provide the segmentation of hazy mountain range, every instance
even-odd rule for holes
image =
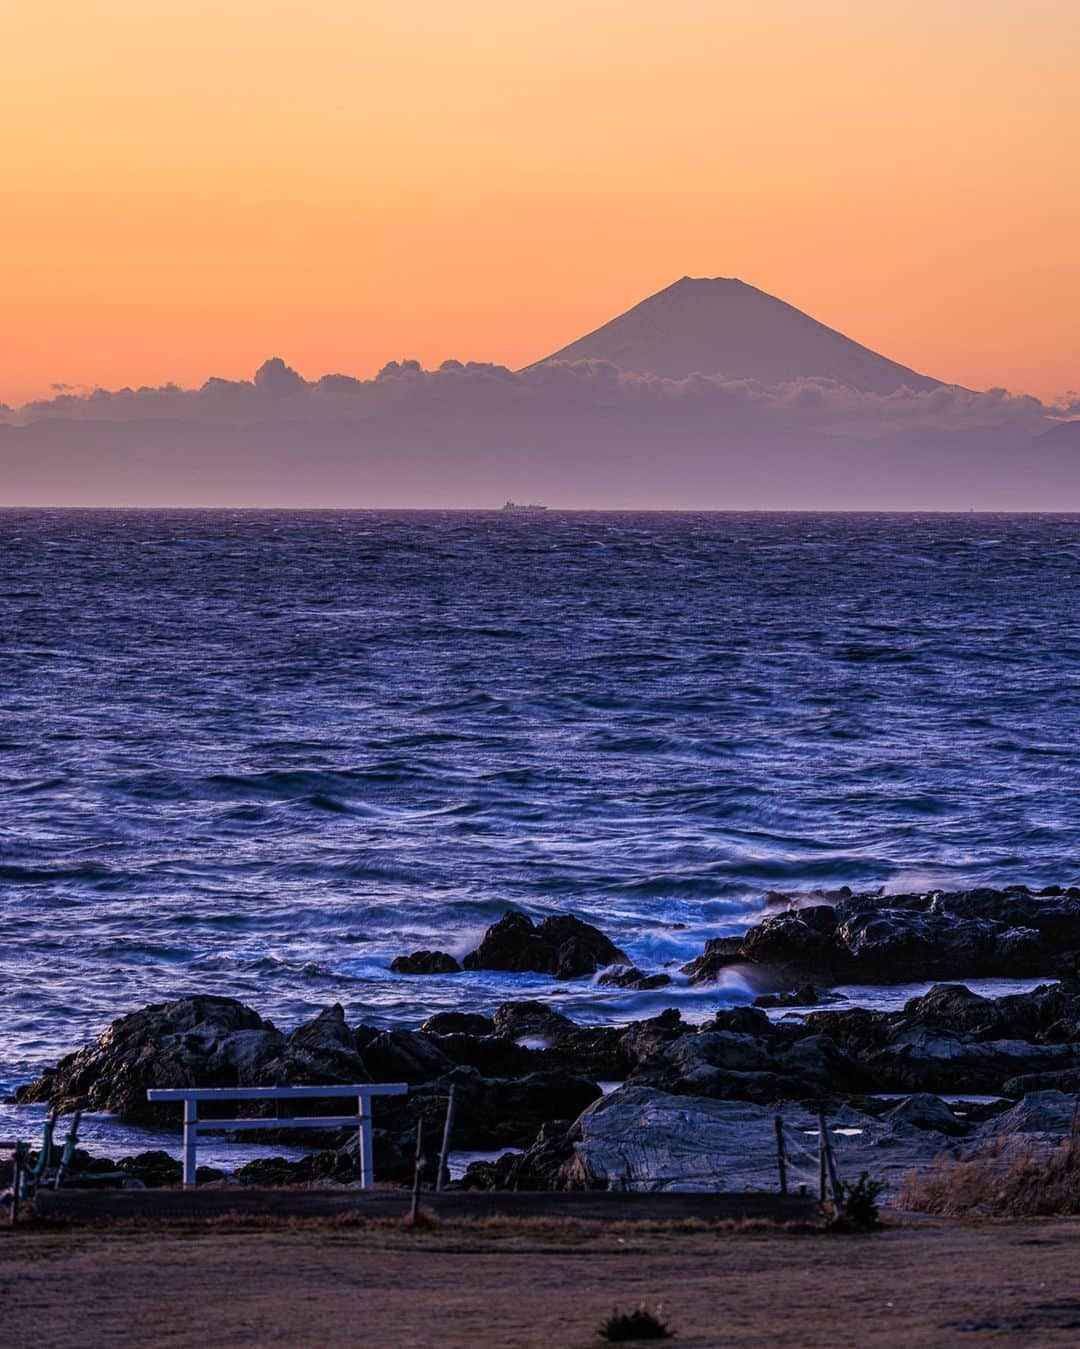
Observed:
[[[164,387],[68,394],[0,411],[0,505],[494,506],[510,495],[572,507],[967,509],[1080,509],[1080,405],[1050,407],[1031,397],[953,387],[887,359],[777,299],[738,280],[686,277],[549,357],[518,371],[487,363],[447,361],[435,371],[393,361],[371,380],[333,374],[307,382],[278,358],[265,362],[251,381],[208,380],[200,389]]]

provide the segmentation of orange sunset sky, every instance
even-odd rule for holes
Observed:
[[[391,357],[488,359],[519,365],[560,346],[682,275],[739,275],[889,356],[946,380],[1053,395],[1080,385],[1080,11],[1078,0],[665,0],[665,4],[599,0],[82,0],[3,3],[0,121],[5,133],[0,192],[0,399],[14,405],[51,387],[202,381],[211,374],[246,378],[265,356],[279,353],[309,377],[333,370],[369,375]]]

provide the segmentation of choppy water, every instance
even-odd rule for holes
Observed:
[[[745,997],[743,988],[661,991],[649,1000],[524,976],[391,977],[391,956],[424,944],[463,952],[508,903],[537,914],[571,909],[597,922],[646,966],[695,954],[705,939],[743,920],[765,888],[1077,881],[1080,876],[1080,621],[1080,517],[564,514],[524,519],[483,513],[176,513],[0,511],[0,1086],[77,1045],[121,1011],[192,988],[239,995],[287,1027],[334,999],[355,1019],[416,1021],[438,1006],[490,1007],[507,996],[557,995],[576,1015],[629,1015],[644,1007]]]

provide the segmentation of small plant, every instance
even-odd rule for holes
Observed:
[[[675,1332],[660,1318],[661,1306],[657,1307],[655,1315],[642,1302],[636,1309],[630,1312],[615,1311],[601,1323],[598,1333],[602,1339],[612,1342],[671,1339],[675,1337]]]
[[[871,1231],[879,1226],[879,1215],[878,1200],[885,1187],[882,1182],[869,1179],[867,1173],[863,1172],[854,1184],[839,1182],[835,1215],[829,1224],[830,1230],[853,1233]]]

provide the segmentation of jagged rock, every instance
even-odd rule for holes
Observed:
[[[335,1004],[291,1032],[278,1056],[263,1064],[258,1071],[258,1085],[306,1085],[363,1083],[371,1080],[371,1075],[357,1048],[356,1038],[347,1025],[343,1009],[340,1004]]]
[[[19,1102],[47,1102],[62,1113],[81,1108],[117,1114],[123,1121],[177,1126],[178,1116],[175,1107],[151,1105],[145,1097],[149,1087],[231,1086],[260,1084],[264,1065],[283,1049],[284,1037],[268,1022],[236,999],[200,995],[149,1006],[115,1020],[99,1038],[16,1092]]]
[[[804,984],[799,987],[787,990],[781,993],[761,995],[755,999],[754,1006],[761,1009],[788,1008],[802,1008],[819,1006],[826,1004],[846,1001],[843,995],[833,993],[812,984]]]
[[[124,1188],[161,1188],[180,1184],[182,1177],[181,1163],[163,1150],[151,1150],[130,1157],[126,1157],[114,1164],[104,1159],[95,1159],[88,1169],[100,1172],[115,1171]],[[196,1171],[197,1183],[204,1184],[225,1179],[226,1173],[219,1168],[199,1166]]]
[[[679,1037],[637,1066],[627,1080],[627,1086],[647,1086],[677,1094],[766,1102],[784,1098],[797,1099],[839,1091],[856,1092],[868,1089],[868,1078],[861,1065],[824,1036],[807,1036],[787,1045],[764,1037],[727,1031],[704,1031]]]
[[[620,1046],[624,1032],[618,1027],[582,1027],[540,1001],[523,1001],[503,1004],[494,1012],[493,1021],[496,1035],[514,1040],[523,1046],[543,1051],[545,1066],[558,1066],[568,1071],[579,1071],[605,1078],[622,1077],[625,1065]]]
[[[963,1092],[990,1094],[999,1093],[1005,1083],[1026,1071],[1042,1073],[1059,1071],[1071,1066],[1080,1066],[1080,1051],[1072,1045],[1036,1045],[1026,1041],[986,1040],[955,1032],[927,1030],[917,1027],[900,1030],[883,1051],[866,1061],[866,1070],[878,1090],[896,1091]]]
[[[564,1033],[576,1031],[578,1027],[571,1019],[555,1011],[547,1004],[533,1000],[503,1003],[493,1014],[492,1025],[494,1034],[517,1040],[528,1038],[554,1044]]]
[[[664,972],[646,975],[636,966],[617,965],[601,972],[597,980],[598,986],[610,986],[638,991],[646,991],[669,985],[672,977]]]
[[[1048,1135],[1055,1139],[1063,1139],[1071,1135],[1077,1111],[1076,1097],[1056,1090],[1045,1090],[1026,1095],[1009,1110],[980,1126],[979,1133],[993,1138],[1023,1135]]]
[[[151,1150],[136,1155],[123,1158],[117,1164],[117,1169],[125,1172],[137,1179],[147,1188],[157,1188],[179,1184],[182,1178],[182,1168],[181,1163],[163,1150]]]
[[[456,959],[446,952],[429,950],[418,950],[410,954],[397,957],[391,962],[391,972],[410,975],[430,975],[454,973],[460,972],[461,967]]]
[[[711,982],[719,979],[724,971],[734,964],[739,963],[743,939],[734,935],[733,937],[713,938],[707,940],[702,954],[681,967],[681,972],[690,975],[693,983]]]
[[[668,1009],[655,1017],[631,1024],[624,1029],[617,1046],[619,1059],[630,1069],[660,1053],[672,1042],[681,1036],[691,1032],[691,1027],[682,1020],[680,1012],[676,1009]]]
[[[482,1161],[471,1164],[461,1182],[461,1188],[489,1190],[539,1191],[556,1189],[559,1171],[572,1153],[571,1120],[555,1120],[542,1126],[534,1143],[525,1152],[507,1152],[494,1161]]]
[[[711,939],[702,955],[683,967],[695,983],[714,979],[733,964],[751,964],[767,972],[778,982],[902,982],[912,979],[998,976],[1027,977],[1056,972],[1074,976],[1080,956],[1080,888],[1052,896],[1037,896],[1021,886],[1000,891],[982,888],[959,892],[934,892],[918,895],[848,895],[835,904],[806,906],[794,898],[787,912],[770,913],[740,936]]]
[[[378,1081],[403,1081],[410,1084],[418,1084],[430,1081],[443,1075],[455,1066],[455,1060],[450,1057],[436,1037],[426,1035],[422,1032],[402,1029],[392,1029],[384,1032],[364,1047],[362,1063],[372,1079]]]
[[[378,1123],[392,1133],[408,1134],[415,1129],[417,1119],[423,1119],[426,1135],[433,1138],[442,1130],[449,1088],[454,1085],[456,1098],[454,1140],[456,1148],[486,1150],[502,1147],[525,1147],[535,1138],[538,1128],[552,1118],[575,1117],[593,1100],[602,1095],[598,1084],[583,1074],[558,1070],[537,1071],[518,1078],[488,1078],[470,1067],[459,1067],[438,1079],[411,1090],[408,1097],[379,1102]]]
[[[1080,1098],[1080,1065],[1056,1071],[1049,1071],[1026,1073],[1005,1080],[1001,1089],[1004,1095],[1014,1097],[1052,1091],[1068,1094],[1074,1098]]]
[[[954,1136],[963,1136],[969,1132],[970,1126],[956,1115],[940,1097],[925,1093],[917,1093],[903,1101],[885,1114],[884,1119],[908,1124],[920,1129],[929,1130]]]
[[[463,959],[464,968],[545,973],[563,979],[581,977],[613,964],[629,964],[628,957],[598,929],[570,915],[549,916],[537,925],[524,914],[510,910],[495,924],[488,928],[479,947]]]
[[[769,1037],[779,1033],[764,1011],[755,1006],[736,1006],[718,1012],[713,1020],[702,1025],[699,1029],[705,1031],[730,1031],[735,1033]]]
[[[419,1028],[426,1033],[438,1035],[454,1035],[461,1034],[473,1036],[486,1036],[494,1033],[494,1025],[491,1018],[474,1013],[447,1011],[437,1013],[427,1018]]]
[[[508,1037],[488,1035],[480,1036],[461,1034],[438,1036],[436,1041],[439,1048],[452,1065],[473,1067],[486,1077],[506,1077],[523,1076],[551,1065],[549,1060],[559,1061],[567,1057],[560,1054],[552,1056],[543,1050],[527,1048]]]
[[[925,995],[911,999],[903,1007],[904,1020],[918,1021],[924,1025],[956,1030],[973,1031],[989,1024],[993,1018],[995,1005],[993,1001],[974,993],[962,985],[939,984],[932,987]]]

